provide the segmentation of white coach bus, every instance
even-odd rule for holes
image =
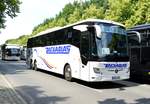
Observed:
[[[2,56],[2,60],[20,60],[20,48],[22,48],[18,45],[12,44],[4,44],[1,46]]]
[[[106,81],[119,80],[128,79],[130,75],[129,66],[130,68],[129,58],[127,52],[127,36],[126,31],[123,25],[112,21],[103,20],[95,19],[87,19],[64,27],[56,28],[44,31],[31,38],[28,39],[27,46],[27,64],[28,68],[31,68],[35,70],[42,69],[56,73],[64,75],[65,79],[69,81],[73,78],[75,78],[86,81],[91,82]]]

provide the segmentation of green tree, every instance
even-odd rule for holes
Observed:
[[[19,5],[22,3],[18,0],[1,0],[0,3],[0,28],[4,28],[6,26],[4,24],[6,20],[5,21],[6,17],[7,16],[8,16],[12,18],[16,17],[17,15],[18,12],[19,14]]]
[[[90,5],[93,4],[98,8],[103,8],[105,12],[107,8],[108,10],[108,0],[90,0]]]
[[[126,22],[126,26],[129,27],[141,24],[150,23],[150,13],[149,15],[150,11],[150,6],[149,8],[150,4],[150,1],[148,0],[138,0],[136,4],[136,5],[133,6],[133,11],[134,11],[132,16],[129,18],[128,19]]]
[[[83,19],[92,18],[96,18],[103,19],[104,17],[104,11],[102,7],[97,8],[96,5],[92,4],[86,9],[85,9],[82,17]]]
[[[57,15],[55,19],[57,19],[58,21],[58,19],[63,17],[66,22],[68,22],[68,19],[69,15],[73,13],[75,9],[75,6],[73,6],[77,3],[75,2],[74,1],[74,5],[70,3],[65,6],[62,10],[62,12],[61,12]]]
[[[106,13],[105,19],[111,20],[125,24],[126,20],[131,17],[132,13],[133,13],[132,9],[131,0],[108,0],[108,10],[107,8],[105,15]]]
[[[12,44],[26,45],[27,41],[30,36],[28,35],[23,35],[18,38],[14,39],[10,39],[5,42],[5,43]]]
[[[58,27],[59,26],[63,26],[67,24],[67,20],[66,22],[65,18],[62,17],[58,19],[57,22]]]
[[[82,19],[81,16],[82,18],[82,14],[80,8],[76,8],[72,14],[71,13],[68,19],[69,23],[73,23],[78,21]]]

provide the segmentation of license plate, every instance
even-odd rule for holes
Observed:
[[[112,80],[116,80],[120,79],[120,76],[112,76]]]

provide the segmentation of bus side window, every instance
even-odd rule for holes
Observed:
[[[64,36],[65,40],[64,38],[65,41],[65,44],[71,44],[79,48],[80,46],[80,40],[81,32],[77,30],[71,28],[65,31],[64,32],[65,36],[64,34],[65,38]]]
[[[69,29],[64,32],[65,34],[65,44],[72,44],[72,31],[73,30]]]
[[[81,32],[77,30],[73,30],[73,34],[72,38],[73,36],[72,40],[72,44],[79,48],[80,48],[80,38]]]
[[[56,39],[57,40],[56,43],[57,45],[62,44],[63,44],[64,40],[64,30],[60,30],[55,33]]]
[[[67,37],[68,43],[71,44],[72,42],[72,31],[70,31],[69,33],[68,31]]]

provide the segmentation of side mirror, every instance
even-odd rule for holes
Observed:
[[[128,37],[133,36],[138,38],[138,40],[137,40],[139,43],[140,45],[141,41],[141,36],[139,32],[135,31],[129,31],[127,32],[128,36]]]

